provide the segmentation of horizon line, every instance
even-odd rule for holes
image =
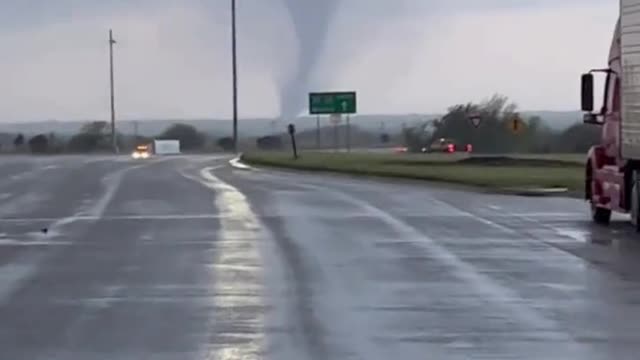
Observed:
[[[130,118],[116,119],[116,122],[131,122],[138,121],[142,122],[149,121],[220,121],[222,122],[227,121],[231,122],[232,118],[202,117],[178,118],[179,117],[157,118],[152,118]],[[0,125],[19,124],[50,122],[65,123],[83,122],[104,121],[110,121],[107,118],[103,119],[93,118],[95,119],[70,119],[62,120],[58,119],[36,120],[30,120],[14,121],[0,122]],[[422,113],[410,112],[412,113],[377,113],[355,114],[350,114],[351,118],[371,116],[392,116],[396,117],[403,116],[441,116],[447,113],[426,112]],[[558,113],[563,113],[582,112],[578,109],[574,110],[521,110],[520,113],[539,113],[543,112]],[[258,120],[262,121],[285,120],[279,117],[243,117],[238,120]],[[312,115],[300,115],[295,119],[306,118],[314,118],[318,115]],[[322,117],[326,117],[330,115],[319,115]]]

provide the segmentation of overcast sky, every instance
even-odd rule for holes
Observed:
[[[617,11],[616,1],[592,0],[237,0],[241,117],[276,116],[281,112],[282,85],[292,80],[301,59],[315,59],[305,79],[299,84],[300,92],[324,90],[358,90],[360,112],[365,113],[441,112],[454,103],[481,100],[496,92],[507,95],[524,109],[574,110],[578,107],[579,74],[588,68],[604,66]],[[123,118],[178,118],[229,117],[231,113],[230,38],[229,0],[0,0],[0,45],[0,121],[59,120],[109,118],[108,29],[113,27],[116,37],[116,81],[118,117]],[[325,24],[315,15],[320,13],[313,2],[332,1]],[[296,35],[301,34],[306,44],[301,46]],[[313,52],[301,57],[300,51]],[[286,7],[288,1],[296,8]]]

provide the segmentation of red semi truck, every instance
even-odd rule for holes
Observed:
[[[640,231],[640,65],[640,0],[620,0],[620,14],[614,33],[608,59],[608,68],[592,70],[581,76],[581,106],[584,113],[584,122],[602,127],[601,141],[589,150],[586,165],[585,198],[590,202],[592,219],[598,224],[609,224],[612,212],[630,213],[632,222],[637,230]],[[602,109],[594,113],[594,73],[601,73],[606,77]]]

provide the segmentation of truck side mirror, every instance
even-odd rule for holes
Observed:
[[[594,87],[594,79],[592,73],[587,73],[582,75],[581,80],[581,107],[582,111],[587,112],[592,112],[594,105],[594,93],[593,95]]]

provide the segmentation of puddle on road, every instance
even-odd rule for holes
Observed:
[[[566,234],[579,241],[589,244],[596,245],[600,247],[607,247],[621,252],[630,253],[628,252],[640,254],[640,236],[628,222],[614,222],[607,226],[602,226],[591,224],[586,229],[562,229],[562,233]]]

